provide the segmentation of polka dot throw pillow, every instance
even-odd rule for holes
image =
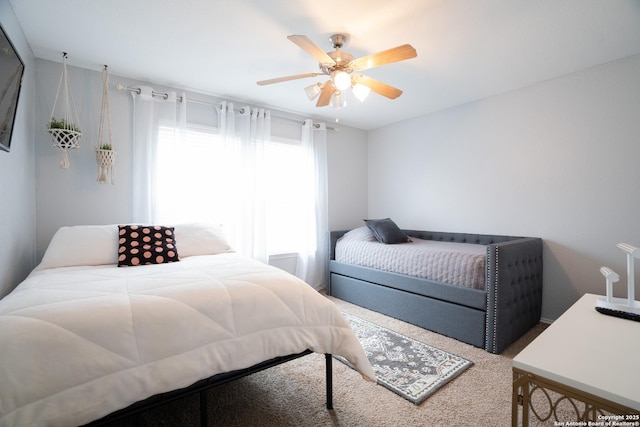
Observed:
[[[154,225],[150,226],[142,225],[119,225],[119,235],[118,266],[133,266],[151,264],[159,264],[179,261],[179,258],[174,235],[174,228]]]

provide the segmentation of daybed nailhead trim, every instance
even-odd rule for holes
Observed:
[[[489,320],[490,318],[488,311],[486,315],[485,340],[485,349],[493,353],[496,353],[497,345],[497,327],[498,321],[497,317],[498,311],[498,294],[497,290],[498,276],[498,271],[499,247],[495,245],[495,273],[494,282],[492,287],[493,289],[487,291],[487,311],[490,307],[490,292],[492,292],[494,300],[493,309],[493,335],[491,344],[489,341]],[[489,269],[487,269],[487,284],[490,284]],[[487,259],[489,259],[491,246],[488,246],[487,251]]]
[[[486,277],[486,284],[487,288],[486,299],[486,304],[485,325],[485,350],[489,351],[490,347],[489,342],[490,337],[489,336],[489,330],[490,318],[489,320],[490,312],[490,299],[489,294],[491,285],[490,280],[489,268],[487,268]],[[490,255],[491,247],[487,245],[487,264],[490,259]]]
[[[486,303],[487,311],[485,314],[485,350],[489,352],[489,336],[488,332],[489,324],[489,307],[490,301],[488,289],[490,285],[489,279],[490,279],[489,269],[487,267],[486,278],[486,284],[487,288]],[[490,259],[490,246],[487,246],[487,263]]]
[[[496,245],[495,254],[496,263],[495,268],[495,277],[494,290],[493,288],[494,294],[494,313],[493,336],[493,353],[497,352],[497,327],[498,321],[497,317],[498,313],[498,288],[499,254],[499,247]]]

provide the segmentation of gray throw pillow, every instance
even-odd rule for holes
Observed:
[[[389,218],[383,219],[365,219],[364,221],[367,226],[372,232],[376,238],[380,243],[389,244],[406,243],[411,242],[410,238]]]

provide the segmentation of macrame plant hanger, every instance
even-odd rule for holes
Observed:
[[[73,104],[72,96],[70,91],[66,63],[67,57],[67,53],[63,51],[63,64],[61,77],[55,99],[50,121],[48,126],[48,130],[51,135],[53,144],[52,145],[61,151],[62,159],[59,168],[68,169],[70,165],[67,153],[68,150],[78,148],[80,139],[82,135],[79,124],[77,113]],[[62,94],[60,93],[62,88]]]
[[[108,88],[108,68],[105,64],[103,72],[103,86],[102,103],[98,141],[98,147],[96,147],[96,159],[98,168],[97,173],[97,180],[100,184],[109,182],[113,185],[115,182],[115,158],[117,153],[114,149],[112,141],[112,135]],[[105,126],[107,133],[107,138],[104,137]]]

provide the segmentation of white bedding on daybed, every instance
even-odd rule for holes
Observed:
[[[398,244],[383,244],[378,242],[375,237],[367,227],[363,226],[350,231],[338,239],[335,249],[335,261],[433,280],[453,285],[475,289],[484,290],[486,281],[486,245],[446,242],[419,239],[411,236],[411,242]]]
[[[363,376],[374,379],[375,375],[356,337],[335,305],[297,278],[273,267],[226,251],[213,255],[194,255],[173,263],[119,268],[115,264],[38,268],[10,294],[0,301],[0,426],[66,426],[83,424],[156,394],[185,387],[215,374],[248,367],[265,360],[310,349],[316,352],[341,355],[350,361]],[[176,229],[177,244],[180,249],[180,235]]]

